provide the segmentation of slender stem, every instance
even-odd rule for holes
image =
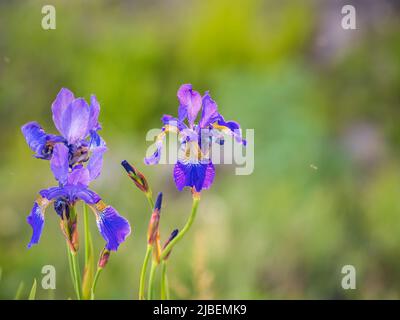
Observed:
[[[88,218],[88,214],[86,204],[83,204],[84,225],[84,229],[85,245],[85,266],[87,267],[89,263],[90,249],[90,235]]]
[[[160,260],[164,260],[164,259],[168,254],[177,242],[181,240],[186,233],[190,228],[196,216],[198,206],[200,199],[194,197],[193,199],[191,215],[189,217],[185,225],[181,231],[178,234],[167,246],[162,252],[160,258]]]
[[[100,274],[103,269],[104,268],[97,268],[97,270],[95,274],[91,290],[91,300],[94,300],[95,295],[95,291],[98,279]]]
[[[151,245],[147,245],[146,251],[141,271],[139,287],[139,300],[144,300],[145,298],[145,282],[147,270],[148,263],[151,255],[152,250],[152,246]],[[150,191],[145,194],[149,204],[151,210],[153,210],[154,206],[154,202],[152,196],[152,192]]]
[[[72,262],[72,257],[69,246],[68,241],[66,244],[67,252],[67,254],[69,265],[71,280],[72,281],[75,292],[76,292],[75,277],[75,275]]]
[[[79,299],[80,301],[82,296],[81,293],[81,277],[80,273],[78,257],[77,258],[77,253],[70,252],[72,263],[73,270],[75,283],[75,288],[78,301]]]
[[[145,281],[148,263],[151,255],[152,250],[152,246],[151,245],[147,245],[146,253],[145,256],[142,267],[141,271],[139,289],[139,300],[144,300],[145,298],[145,292],[144,294],[145,288]]]
[[[161,299],[164,300],[169,300],[169,291],[167,273],[167,264],[165,260],[163,260],[162,263],[161,283]]]
[[[148,287],[148,300],[152,300],[154,297],[154,279],[156,270],[158,265],[156,261],[153,259],[150,271]]]
[[[154,209],[154,201],[152,196],[152,192],[150,191],[146,193],[146,197],[148,201],[151,211]]]

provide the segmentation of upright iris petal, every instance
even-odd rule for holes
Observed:
[[[192,90],[192,84],[183,84],[179,89],[177,94],[179,102],[180,103],[178,112],[179,114],[179,120],[182,121],[187,117],[190,126],[193,126],[194,122],[201,107],[202,103],[201,95],[196,91]]]
[[[67,147],[63,144],[57,144],[54,148],[53,155],[50,161],[51,170],[52,170],[55,177],[58,182],[64,185],[67,181],[69,166],[68,156],[69,152]]]
[[[62,88],[58,94],[52,105],[53,121],[58,131],[61,133],[63,132],[63,115],[68,106],[70,105],[75,98],[73,93],[69,90],[65,88]]]
[[[89,106],[85,100],[81,98],[79,98],[72,101],[72,103],[68,105],[64,112],[63,111],[61,122],[62,126],[62,130],[61,132],[67,140],[69,144],[73,144],[86,137],[87,136],[89,127],[90,110]]]
[[[199,123],[201,128],[204,128],[221,118],[220,114],[219,114],[217,109],[217,105],[213,99],[211,97],[207,91],[202,100],[202,113],[201,118]]]
[[[100,129],[100,125],[98,121],[99,114],[100,110],[100,106],[98,101],[97,100],[95,95],[91,95],[90,102],[90,110],[88,128],[91,130],[96,131]]]

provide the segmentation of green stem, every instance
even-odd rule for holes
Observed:
[[[84,225],[84,229],[85,245],[85,266],[87,267],[89,263],[90,250],[89,245],[90,247],[90,235],[88,218],[88,214],[86,204],[83,204]]]
[[[97,268],[97,270],[95,274],[91,290],[91,300],[94,300],[95,295],[95,291],[98,279],[100,274],[103,269],[104,268]]]
[[[167,264],[165,260],[163,260],[162,263],[161,283],[161,300],[169,300],[169,291],[167,273]]]
[[[75,292],[76,292],[75,280],[75,276],[72,262],[72,258],[70,249],[68,243],[66,243],[67,245],[67,254],[69,265],[71,280],[72,281]]]
[[[79,299],[80,301],[82,296],[81,293],[81,277],[80,273],[79,264],[77,253],[74,253],[70,251],[71,258],[73,271],[75,284],[75,289],[78,301]]]
[[[154,297],[154,283],[155,273],[158,265],[156,261],[154,260],[153,259],[150,271],[148,287],[148,300],[152,300]]]
[[[148,263],[151,255],[152,250],[152,246],[151,245],[147,245],[146,253],[145,256],[141,271],[139,289],[139,300],[144,300],[145,296],[144,297],[145,285],[145,281]]]
[[[151,211],[154,209],[154,201],[152,196],[152,192],[150,191],[146,193],[146,197],[148,201]]]
[[[195,219],[200,199],[198,198],[193,198],[193,200],[191,214],[188,219],[185,225],[181,231],[178,234],[167,246],[162,252],[160,258],[161,262],[165,258],[177,242],[181,240],[186,233],[190,228],[193,223],[194,219]]]

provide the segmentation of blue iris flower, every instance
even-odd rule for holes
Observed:
[[[180,150],[177,163],[175,165],[173,175],[176,186],[179,191],[186,187],[190,187],[199,193],[202,189],[208,189],[212,185],[215,175],[215,168],[210,158],[210,147],[212,143],[224,144],[224,135],[230,135],[234,137],[237,142],[246,145],[246,141],[242,138],[240,126],[236,121],[225,121],[224,117],[219,113],[217,105],[208,92],[202,96],[197,91],[193,90],[191,84],[184,84],[178,89],[177,96],[179,101],[178,118],[168,115],[162,117],[163,126],[156,140],[156,150],[152,155],[144,160],[147,165],[152,165],[157,164],[160,160],[162,148],[167,132],[174,132],[179,134]],[[200,110],[201,114],[199,122],[195,122]]]
[[[101,127],[98,123],[99,105],[93,95],[89,106],[82,98],[75,99],[70,91],[63,88],[58,95],[52,107],[54,124],[63,136],[48,135],[35,121],[22,126],[22,131],[30,147],[36,154],[38,158],[50,160],[50,166],[55,178],[58,182],[58,186],[41,190],[27,219],[33,231],[28,247],[38,243],[44,227],[45,211],[49,205],[53,204],[55,210],[62,220],[67,222],[70,230],[63,230],[71,246],[76,249],[71,233],[77,234],[76,217],[69,216],[78,201],[83,201],[91,208],[95,215],[99,231],[106,242],[106,249],[111,250],[117,250],[120,245],[130,233],[131,229],[127,220],[118,214],[114,208],[104,203],[98,194],[88,188],[90,182],[98,177],[101,171],[103,154],[106,150],[105,143],[96,132]]]

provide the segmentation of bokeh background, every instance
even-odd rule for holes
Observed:
[[[176,0],[128,1],[4,1],[0,3],[0,258],[0,298],[13,299],[21,282],[20,298],[26,298],[34,278],[41,282],[43,265],[54,265],[57,272],[57,287],[55,291],[38,288],[37,299],[75,298],[69,275],[65,244],[53,209],[47,211],[45,228],[40,244],[29,250],[25,247],[32,233],[25,220],[40,189],[55,185],[48,162],[34,159],[20,131],[21,125],[32,120],[38,120],[48,132],[55,133],[50,106],[60,88],[65,87],[86,98],[95,92],[101,104],[102,134],[108,145],[103,174],[91,187],[131,221],[134,232],[110,260],[98,283],[97,297],[101,299],[137,299],[139,273],[144,253],[149,212],[145,199],[124,173],[119,161],[126,159],[137,165],[148,178],[155,193],[162,190],[165,194],[161,227],[163,239],[175,227],[181,227],[189,213],[191,202],[190,191],[178,192],[173,185],[171,166],[144,167],[143,158],[150,143],[144,140],[148,129],[159,128],[162,113],[177,114],[176,91],[181,83],[192,83],[198,91],[210,90],[225,118],[238,120],[244,129],[255,129],[255,171],[249,176],[235,176],[233,166],[218,166],[216,180],[211,190],[203,192],[197,220],[185,240],[176,247],[170,258],[169,275],[173,298],[267,299],[400,298],[400,92],[400,8],[397,1],[345,1],[357,7],[357,30],[342,30],[341,23],[343,1],[268,1],[256,0],[180,1]],[[52,3],[56,8],[57,30],[44,31],[41,27],[41,7]],[[357,290],[343,290],[341,268],[349,263],[357,270]],[[96,253],[103,247],[92,216],[91,223]]]

